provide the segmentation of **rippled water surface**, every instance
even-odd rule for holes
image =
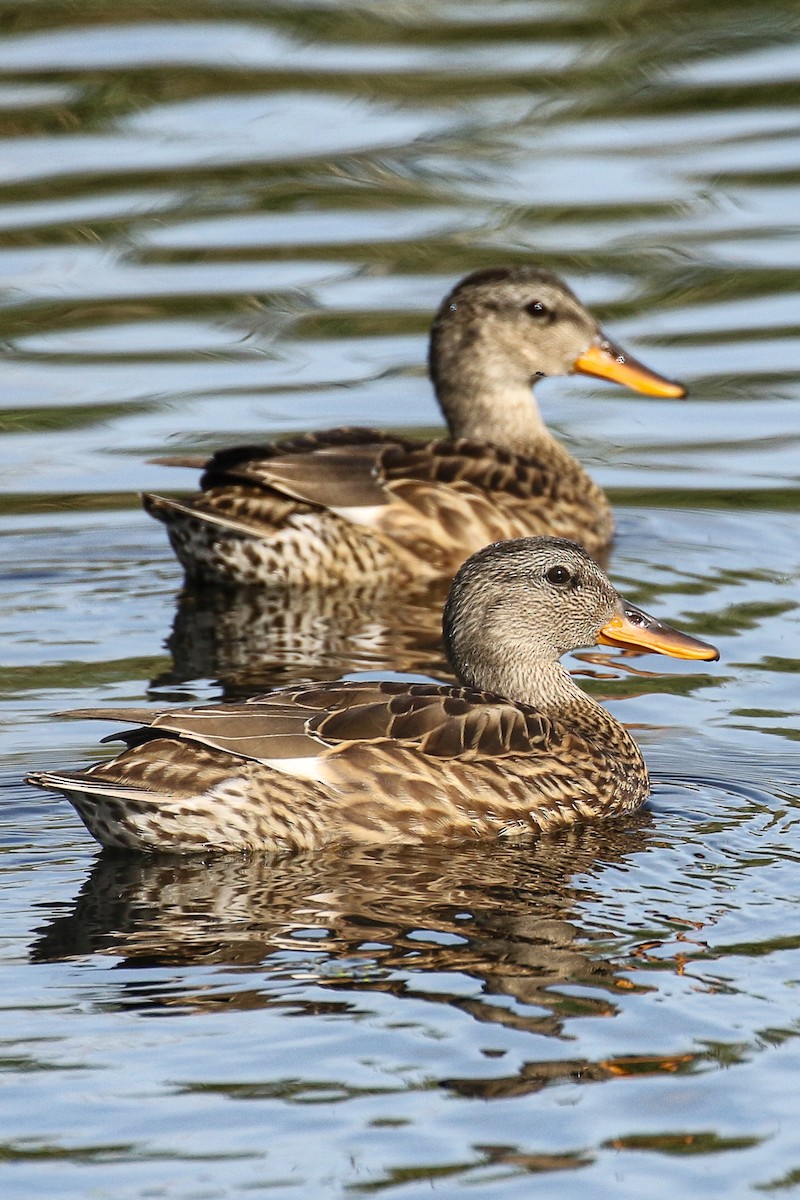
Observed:
[[[513,1197],[791,1195],[800,1188],[800,722],[797,578],[800,439],[800,21],[796,1],[512,0],[344,4],[343,0],[175,0],[174,4],[0,2],[0,339],[2,345],[0,543],[2,859],[0,1174],[4,1196],[84,1198],[282,1196]],[[527,847],[353,853],[285,860],[141,861],[102,857],[67,803],[21,784],[26,768],[87,764],[104,728],[49,715],[73,707],[218,699],[299,678],[387,670],[445,677],[433,597],[286,609],[247,598],[186,596],[162,528],[140,512],[137,491],[190,488],[186,472],[152,464],[154,456],[350,422],[430,431],[441,423],[423,368],[427,322],[445,290],[470,269],[507,262],[536,263],[561,272],[619,339],[656,368],[689,383],[688,401],[649,400],[584,378],[549,381],[538,390],[546,419],[613,497],[620,527],[609,570],[630,597],[721,647],[720,664],[691,664],[584,651],[568,663],[636,731],[654,774],[653,801],[637,818]]]

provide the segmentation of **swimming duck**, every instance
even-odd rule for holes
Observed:
[[[204,468],[200,492],[182,501],[145,493],[144,509],[167,526],[172,545],[189,578],[207,582],[319,588],[372,580],[422,580],[451,576],[469,554],[495,540],[536,534],[566,536],[596,554],[613,536],[613,519],[606,496],[545,426],[530,389],[540,377],[578,372],[611,380],[652,396],[682,397],[686,388],[649,370],[609,340],[596,321],[566,285],[550,272],[528,267],[481,270],[462,279],[443,301],[431,329],[429,372],[449,430],[448,437],[431,442],[415,441],[373,429],[346,428],[314,433],[278,443],[219,450],[211,459],[181,456],[156,460],[166,464]]]
[[[314,849],[333,842],[417,843],[432,839],[479,839],[545,831],[633,811],[645,801],[649,787],[646,765],[633,738],[605,709],[578,688],[558,659],[565,651],[599,642],[706,661],[719,657],[715,648],[657,621],[620,597],[590,555],[567,539],[529,538],[491,544],[471,557],[459,570],[446,600],[443,622],[445,645],[461,687],[393,681],[328,682],[279,690],[240,704],[199,706],[182,710],[88,710],[77,715],[137,722],[137,727],[112,736],[128,744],[120,756],[75,773],[34,772],[28,782],[66,794],[95,838],[106,846],[146,851]]]

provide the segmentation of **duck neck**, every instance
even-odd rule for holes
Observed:
[[[529,694],[539,696],[533,706],[543,712],[558,726],[568,730],[571,737],[577,737],[593,748],[593,753],[610,763],[623,762],[627,769],[634,765],[641,768],[646,781],[646,769],[644,759],[638,746],[626,728],[611,715],[605,708],[577,686],[573,679],[558,661],[554,664],[547,664],[533,675]]]
[[[452,437],[469,439],[507,448],[519,454],[529,454],[544,443],[558,445],[544,423],[529,380],[525,379],[514,380],[501,375],[495,378],[487,371],[479,374],[475,371],[476,364],[472,361],[466,370],[435,383],[437,397]]]
[[[511,700],[531,706],[548,718],[589,742],[605,747],[612,737],[617,746],[625,746],[626,753],[641,757],[637,746],[627,732],[604,707],[577,686],[572,677],[559,661],[537,661],[532,664],[521,654],[508,654],[507,650],[494,664],[483,663],[481,667],[481,680],[484,687]]]
[[[435,391],[452,437],[482,441],[507,448],[517,453],[526,453],[542,443],[554,441],[544,423],[532,392],[531,375],[506,355],[500,355],[480,325],[474,322],[456,323],[444,317],[434,322],[429,347],[429,370]]]
[[[608,711],[575,683],[573,678],[560,662],[538,665],[532,675],[529,692],[535,698],[525,701],[542,710],[551,718],[565,720],[574,731],[583,733],[592,740],[596,740],[612,727],[616,730],[621,728]]]
[[[577,686],[572,677],[559,661],[549,661],[537,660],[532,664],[523,656],[504,653],[494,665],[490,689],[510,699],[533,707],[550,717],[560,717],[567,713],[581,722],[595,720],[599,714],[608,715],[600,705]],[[481,672],[485,682],[488,673],[485,663]]]
[[[547,429],[532,391],[531,375],[515,365],[509,356],[499,356],[474,325],[465,329],[437,320],[432,331],[429,354],[430,375],[452,439],[464,438],[490,445],[532,461],[543,470],[541,485],[548,502],[548,521],[542,523],[542,532],[558,533],[577,538],[591,550],[598,551],[613,535],[614,522],[608,500],[577,460]]]

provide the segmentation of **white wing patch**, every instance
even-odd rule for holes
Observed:
[[[272,759],[262,759],[263,764],[269,768],[286,775],[300,779],[306,779],[325,784],[332,784],[333,778],[329,764],[320,756],[311,755],[302,757],[291,757]]]
[[[374,528],[378,526],[380,517],[386,514],[386,505],[368,505],[366,506],[330,506],[330,511],[353,524]]]

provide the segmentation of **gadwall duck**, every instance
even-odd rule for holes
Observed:
[[[432,326],[429,356],[430,374],[450,435],[432,442],[415,441],[373,429],[349,428],[314,433],[278,443],[222,449],[209,460],[185,456],[160,459],[163,464],[204,468],[200,492],[182,501],[145,493],[145,511],[166,525],[175,551],[190,580],[238,585],[321,587],[378,580],[423,580],[451,576],[469,554],[495,540],[542,534],[570,537],[596,554],[613,536],[613,518],[606,496],[545,426],[530,389],[539,378],[578,372],[611,380],[652,396],[685,396],[684,387],[649,370],[609,340],[596,321],[565,284],[551,273],[528,267],[487,269],[465,277],[444,300]]]
[[[113,736],[128,744],[118,757],[75,773],[34,772],[30,783],[66,794],[95,838],[106,846],[145,851],[181,852],[312,849],[335,842],[416,843],[431,839],[473,839],[534,833],[631,812],[642,804],[650,790],[645,762],[631,735],[605,709],[578,688],[558,659],[565,651],[599,642],[706,661],[719,657],[714,647],[661,624],[621,598],[595,562],[577,544],[561,539],[534,538],[494,543],[475,554],[458,571],[444,608],[444,642],[461,686],[396,682],[332,682],[280,690],[241,704],[199,706],[182,710],[88,710],[78,715],[136,722],[137,727]]]

